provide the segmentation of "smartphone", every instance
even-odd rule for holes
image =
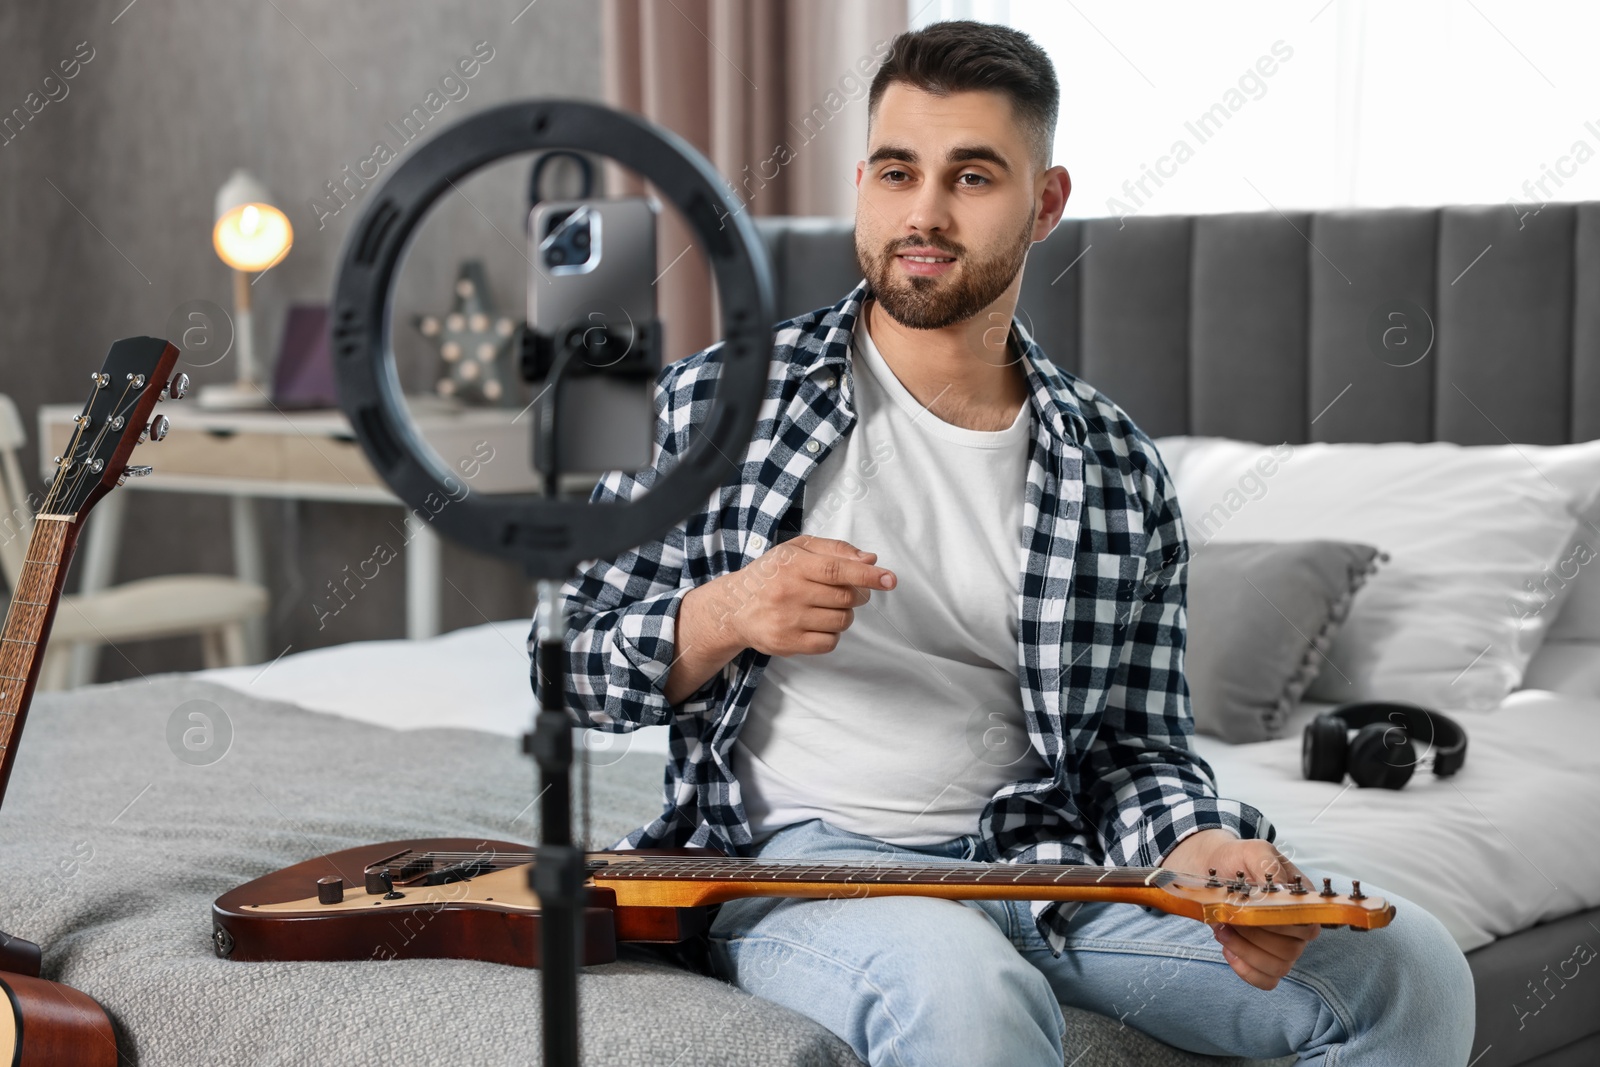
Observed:
[[[632,338],[635,326],[657,319],[655,279],[659,206],[650,198],[635,198],[560,200],[537,203],[530,212],[527,320],[531,328],[549,335],[606,325],[612,337]],[[625,378],[603,373],[565,377],[556,421],[561,473],[597,478],[607,471],[637,472],[650,466],[655,435],[654,389],[654,372]],[[533,381],[533,395],[538,396],[548,383]],[[590,361],[597,366],[611,365],[610,355]],[[661,354],[652,354],[651,366],[659,371]],[[624,344],[615,354],[623,360],[630,345]]]

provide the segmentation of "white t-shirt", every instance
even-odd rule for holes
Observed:
[[[802,533],[847,540],[897,575],[894,590],[874,589],[831,653],[771,658],[732,751],[732,764],[753,833],[758,840],[780,827],[818,816],[843,829],[897,844],[933,844],[978,831],[980,813],[1000,786],[1049,771],[1029,742],[1020,707],[1017,626],[1023,547],[1020,527],[1030,439],[1031,406],[1025,400],[1010,428],[981,432],[945,423],[911,396],[873,344],[863,315],[857,317],[852,354],[855,424],[806,481]]]

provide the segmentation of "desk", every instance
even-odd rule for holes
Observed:
[[[228,495],[235,570],[240,578],[265,585],[265,570],[254,502],[258,497],[403,506],[367,461],[342,410],[282,412],[277,410],[216,411],[173,405],[170,434],[162,443],[143,445],[135,458],[156,468],[150,476],[128,479],[125,489]],[[540,484],[530,462],[533,418],[504,408],[467,408],[429,396],[410,398],[410,410],[417,427],[446,465],[460,472],[459,462],[476,458],[479,462],[465,483],[478,492],[537,492]],[[440,542],[429,524],[411,519],[405,546],[407,637],[426,638],[440,632]],[[111,584],[120,542],[124,495],[113,491],[98,505],[85,537],[82,591],[95,592]],[[79,405],[44,405],[39,412],[42,469],[47,480],[54,477],[53,457],[64,452]],[[73,685],[93,677],[95,649],[73,663]],[[253,663],[267,659],[263,632],[247,634],[248,652]]]

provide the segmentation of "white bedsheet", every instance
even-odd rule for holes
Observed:
[[[1427,908],[1443,922],[1465,952],[1543,921],[1600,905],[1600,698],[1528,689],[1512,692],[1498,709],[1485,712],[1444,711],[1463,726],[1469,736],[1466,763],[1452,779],[1439,779],[1423,768],[1399,792],[1309,781],[1300,777],[1300,721],[1331,705],[1304,705],[1289,737],[1274,741],[1232,746],[1208,737],[1196,737],[1196,749],[1213,766],[1221,794],[1246,801],[1265,811],[1279,829],[1279,845],[1292,860],[1378,885]]]
[[[532,620],[514,619],[460,629],[427,640],[382,640],[357,642],[285,655],[273,664],[197,671],[197,678],[313,710],[403,730],[447,726],[475,729],[515,737],[531,729],[534,702],[527,645]],[[620,736],[582,730],[592,751],[623,745],[638,751],[667,753],[667,727],[653,727]]]
[[[1514,692],[1493,712],[1448,712],[1469,731],[1468,756],[1463,770],[1451,780],[1440,780],[1424,769],[1400,792],[1305,781],[1299,771],[1301,724],[1326,704],[1305,703],[1292,718],[1288,738],[1238,746],[1199,736],[1195,747],[1214,769],[1223,795],[1244,800],[1266,812],[1279,829],[1281,847],[1298,862],[1359,878],[1418,903],[1440,917],[1465,952],[1545,920],[1600,905],[1600,697],[1528,689]],[[463,629],[425,641],[370,641],[287,655],[272,665],[199,671],[196,677],[315,710],[402,729],[453,725],[515,737],[530,728],[533,709],[526,644],[531,622],[519,619]],[[602,759],[618,750],[666,753],[665,726],[622,735],[578,731]]]

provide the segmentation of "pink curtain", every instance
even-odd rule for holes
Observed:
[[[603,103],[637,113],[685,138],[712,162],[744,210],[756,215],[821,215],[854,218],[854,163],[865,156],[867,91],[893,37],[908,26],[906,0],[604,0],[602,15]],[[662,204],[658,262],[658,307],[665,326],[668,362],[691,354],[715,342],[721,334],[713,282],[690,226],[659,192],[622,166],[605,164],[605,196],[654,195]]]

